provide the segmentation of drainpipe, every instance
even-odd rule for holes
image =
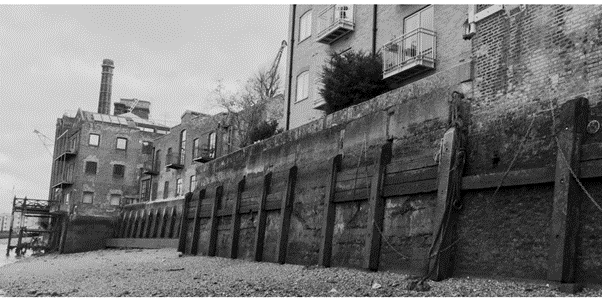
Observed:
[[[293,63],[294,43],[295,30],[295,26],[296,16],[295,18],[296,5],[292,5],[291,21],[291,29],[290,33],[291,37],[289,45],[290,52],[289,59],[289,71],[287,100],[286,123],[285,130],[288,131],[290,127],[290,122],[291,100],[292,74]]]
[[[376,43],[377,25],[377,6],[375,3],[373,10],[373,27],[372,46],[372,56],[375,57],[376,55]]]

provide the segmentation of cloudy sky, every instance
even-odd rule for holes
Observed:
[[[33,130],[37,130],[54,140],[55,121],[65,113],[74,113],[79,108],[90,111],[97,111],[101,74],[101,63],[106,57],[115,61],[113,81],[112,102],[123,98],[136,98],[151,101],[151,118],[173,124],[186,109],[215,114],[220,109],[209,99],[218,79],[223,79],[227,87],[234,89],[261,67],[268,67],[275,57],[282,40],[287,38],[288,5],[250,5],[114,6],[15,6],[1,5],[0,10],[0,144],[0,213],[10,212],[13,193],[20,197],[47,198],[52,158]],[[286,54],[280,63],[281,73],[285,68]]]

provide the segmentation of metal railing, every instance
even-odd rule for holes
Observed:
[[[419,28],[394,39],[383,46],[383,74],[387,73],[403,66],[411,62],[419,60],[425,60],[430,62],[434,62],[436,57],[436,39],[434,31],[423,28]]]
[[[155,160],[149,159],[143,163],[143,168],[144,172],[157,173],[159,173],[160,169],[161,161],[159,160]]]
[[[321,12],[318,17],[318,36],[321,36],[331,30],[335,27],[341,25],[347,25],[352,27],[354,26],[353,5],[339,5],[333,4],[328,7]]]
[[[168,153],[166,156],[166,166],[169,165],[178,165],[176,166],[184,165],[184,162],[182,162],[181,157],[179,153]]]

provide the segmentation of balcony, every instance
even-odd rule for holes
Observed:
[[[318,17],[318,29],[317,42],[327,44],[331,44],[348,33],[354,30],[353,5],[331,5],[320,13]]]
[[[169,168],[176,169],[180,169],[184,168],[184,165],[181,159],[179,154],[168,154],[166,157],[166,167]]]
[[[161,162],[158,160],[153,162],[153,160],[148,160],[143,163],[143,174],[150,175],[158,175],[160,170],[160,166]]]
[[[436,50],[436,41],[435,32],[424,28],[419,28],[391,41],[383,46],[383,79],[394,78],[398,80],[407,78],[435,68]]]
[[[67,175],[63,176],[59,176],[55,181],[55,184],[51,187],[54,188],[64,188],[73,185],[73,176],[71,175]]]
[[[77,154],[77,149],[73,148],[68,148],[70,149],[67,149],[60,151],[58,156],[54,159],[58,161],[67,160],[76,156]]]
[[[199,147],[198,151],[196,156],[194,156],[193,161],[203,163],[205,163],[215,159],[216,155],[216,151],[215,149],[211,149],[204,147]]]

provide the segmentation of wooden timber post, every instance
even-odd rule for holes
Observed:
[[[151,209],[146,210],[145,208],[143,215],[144,215],[144,226],[141,233],[140,238],[145,238],[147,237],[147,233],[150,225],[151,219],[151,215],[150,213]]]
[[[335,212],[335,205],[334,200],[336,184],[337,174],[340,170],[342,157],[340,154],[333,157],[330,161],[331,168],[329,178],[329,182],[327,183],[326,190],[327,195],[324,201],[324,210],[322,230],[322,239],[319,253],[318,264],[325,267],[330,267],[331,262],[332,244],[334,226]]]
[[[136,233],[134,237],[137,238],[141,238],[141,233],[142,233],[145,222],[145,209],[142,209],[140,212],[140,219],[138,227]]]
[[[579,224],[579,208],[583,194],[570,170],[572,169],[576,176],[580,175],[579,164],[582,142],[589,116],[589,106],[586,98],[577,98],[564,104],[561,108],[558,124],[554,130],[557,138],[557,153],[553,203],[548,263],[548,280],[561,282],[560,291],[574,293],[579,289],[575,283],[575,250]]]
[[[381,195],[382,188],[384,180],[386,165],[390,163],[392,154],[392,143],[390,140],[380,148],[379,161],[377,166],[375,166],[370,186],[370,195],[369,200],[370,210],[368,218],[368,236],[366,237],[365,260],[365,268],[374,271],[378,270],[380,256],[381,238],[381,234],[383,227],[385,203],[385,199]]]
[[[129,235],[129,238],[135,238],[135,232],[137,228],[138,222],[138,211],[134,211],[134,216],[132,224]]]
[[[237,189],[237,193],[235,203],[233,207],[231,229],[230,257],[231,259],[237,258],[238,254],[238,248],[240,229],[241,216],[240,215],[240,209],[242,198],[242,194],[245,188],[246,178],[244,175],[243,178],[239,181]]]
[[[179,241],[177,250],[183,254],[185,253],[186,244],[188,228],[188,216],[190,204],[190,202],[192,198],[192,193],[188,192],[185,196],[183,203],[181,220],[180,229]]]
[[[221,204],[223,195],[223,185],[219,185],[216,189],[215,199],[212,205],[211,216],[209,224],[210,225],[209,236],[209,240],[207,254],[209,256],[216,256],[218,229],[218,210]]]
[[[453,127],[446,131],[443,137],[438,171],[437,190],[437,196],[433,218],[434,222],[433,235],[433,241],[428,256],[428,275],[431,280],[438,281],[451,277],[453,270],[453,247],[455,235],[454,230],[457,217],[456,216],[455,204],[460,201],[460,195],[461,183],[464,161],[462,149],[461,129]]]
[[[287,247],[288,243],[288,236],[290,224],[291,215],[293,207],[294,201],[294,193],[297,175],[297,166],[292,166],[289,170],[288,180],[287,181],[286,192],[282,201],[280,216],[280,231],[278,240],[277,259],[278,263],[284,264],[286,260]]]
[[[272,173],[268,172],[264,177],[263,185],[262,194],[258,208],[258,218],[255,239],[255,250],[254,257],[255,261],[262,261],[263,254],[263,250],[265,235],[265,230],[267,214],[266,209],[265,211],[266,206],[267,198],[270,192]]]
[[[202,200],[205,198],[206,189],[203,189],[199,191],[196,207],[193,224],[190,254],[193,255],[197,255],[198,251],[198,244],[200,233],[200,220]]]

